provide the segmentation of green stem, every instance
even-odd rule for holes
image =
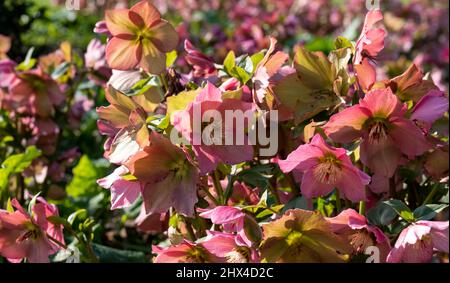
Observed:
[[[366,206],[366,201],[360,201],[359,206],[359,214],[363,215],[364,216],[365,216]]]
[[[433,198],[436,194],[438,190],[439,185],[437,184],[435,184],[428,195],[427,196],[422,205],[428,204],[432,202]]]

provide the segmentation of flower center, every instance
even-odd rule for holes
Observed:
[[[227,262],[232,263],[248,263],[250,259],[250,251],[248,248],[244,247],[237,247],[232,251],[224,255],[226,256]]]
[[[334,184],[338,181],[342,174],[341,166],[342,162],[333,154],[329,153],[319,159],[319,164],[315,166],[313,170],[313,174],[316,180],[317,180],[323,184]]]
[[[205,263],[207,262],[207,258],[206,251],[205,252],[204,248],[198,247],[194,247],[188,251],[188,255],[186,257],[187,262],[192,263]]]
[[[349,236],[350,243],[354,249],[357,253],[363,253],[368,247],[376,245],[375,244],[375,240],[371,234],[365,229],[359,229],[354,233]]]
[[[373,119],[369,124],[368,128],[369,132],[369,141],[374,142],[380,142],[386,140],[388,136],[388,127],[385,119]]]
[[[190,168],[189,161],[185,159],[179,159],[175,161],[169,166],[169,170],[173,172],[176,179],[182,179],[188,175]]]
[[[22,233],[16,240],[16,243],[19,244],[29,239],[34,240],[36,240],[41,234],[40,230],[33,224],[31,223],[27,224],[26,223],[27,229],[27,230]]]

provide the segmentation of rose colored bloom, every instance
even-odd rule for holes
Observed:
[[[151,3],[147,0],[143,0],[134,5],[131,9],[119,9],[106,11],[106,21],[107,27],[112,36],[107,45],[106,52],[106,58],[109,65],[112,69],[125,70],[135,69],[138,65],[148,72],[155,74],[159,74],[163,72],[166,66],[166,52],[170,52],[176,48],[179,40],[178,34],[172,26],[166,21],[161,19],[161,15]]]
[[[15,79],[9,87],[10,98],[17,107],[24,107],[25,111],[34,115],[38,115],[44,118],[52,116],[54,113],[54,107],[59,105],[66,99],[58,85],[52,78],[38,69],[17,74]]]
[[[449,221],[418,221],[405,228],[400,234],[394,247],[388,255],[387,262],[394,263],[426,263],[431,261],[433,254],[433,249],[435,249],[442,252],[449,253]]]
[[[259,262],[259,256],[256,250],[246,244],[244,240],[241,239],[239,235],[235,235],[221,232],[208,231],[208,237],[202,242],[202,246],[208,250],[212,254],[220,258],[224,258],[224,261],[230,263],[255,263]]]
[[[431,147],[422,131],[410,119],[406,118],[406,105],[402,104],[395,94],[388,88],[386,89],[377,89],[370,92],[358,104],[348,108],[332,116],[329,121],[324,127],[325,131],[335,142],[348,143],[362,137],[361,147],[361,161],[370,168],[373,173],[389,177],[393,176],[403,154],[410,158],[420,155],[427,151]]]
[[[185,110],[175,112],[173,115],[173,125],[190,143],[198,159],[201,173],[205,174],[214,170],[220,162],[228,164],[235,164],[253,159],[253,149],[252,145],[248,144],[247,135],[244,134],[244,145],[237,145],[237,127],[234,121],[232,128],[226,125],[226,112],[240,111],[253,113],[256,105],[235,99],[222,99],[221,91],[212,84],[208,82],[205,88],[195,97],[194,101],[189,103]],[[220,119],[213,117],[214,122],[204,123],[204,113],[211,110],[216,111],[220,114]],[[211,126],[214,129],[215,137],[211,138],[210,145],[206,144],[204,136],[204,129]],[[232,145],[226,145],[225,137],[233,137]],[[195,110],[200,110],[198,114],[194,117]],[[201,124],[198,128],[194,123]],[[249,122],[249,119],[245,119],[247,123]]]
[[[57,252],[61,248],[53,241],[55,240],[64,243],[62,231],[63,228],[59,225],[54,225],[46,219],[50,216],[58,216],[58,211],[56,207],[45,202],[42,198],[38,198],[36,203],[32,208],[33,216],[30,216],[14,198],[10,203],[18,210],[11,212],[0,210],[0,255],[7,258],[9,261],[17,263],[26,257],[30,263],[44,263],[49,262],[48,256]]]
[[[171,143],[170,140],[159,134],[152,132],[150,136],[150,144],[137,153],[128,160],[125,165],[129,170],[143,185],[141,191],[145,207],[147,213],[159,213],[166,212],[170,207],[174,207],[178,213],[191,216],[194,212],[194,205],[198,202],[197,191],[198,170],[193,164],[188,153]]]
[[[157,246],[152,246],[152,251],[157,254],[156,258],[154,259],[154,263],[218,263],[223,262],[223,259],[219,258],[211,253],[205,248],[200,244],[196,244],[186,240],[185,240],[180,244],[171,246],[167,248],[161,248]]]
[[[54,121],[50,119],[44,119],[38,118],[32,117],[34,118],[24,118],[30,121],[28,125],[31,130],[32,138],[26,142],[30,145],[35,145],[42,150],[44,154],[49,155],[53,154],[56,150],[56,147],[60,131],[60,129]]]
[[[96,109],[99,116],[98,127],[100,133],[109,136],[104,146],[105,150],[104,156],[112,163],[121,164],[125,162],[135,153],[140,149],[147,145],[149,134],[146,122],[147,115],[142,107],[131,98],[118,91],[111,87],[109,87],[106,92],[105,96],[110,105],[106,107],[100,107]]]
[[[217,76],[217,71],[214,65],[213,60],[196,49],[194,45],[190,41],[186,39],[184,43],[184,49],[186,50],[187,54],[184,59],[188,62],[188,64],[192,66],[194,70],[194,77],[203,78],[207,78],[211,76]]]
[[[354,202],[365,200],[365,187],[370,181],[370,177],[366,174],[354,166],[343,148],[335,148],[328,145],[319,134],[316,134],[309,144],[301,145],[288,156],[286,160],[279,160],[278,164],[283,172],[299,171],[303,173],[301,188],[302,193],[305,197],[310,198],[328,195],[335,187],[342,193],[344,197]]]
[[[125,166],[120,166],[110,175],[104,178],[97,180],[97,182],[102,188],[110,189],[111,193],[111,209],[113,210],[131,206],[136,200],[140,195],[142,183],[136,180],[131,181],[123,179],[122,176],[130,172],[128,170]]]
[[[213,209],[200,213],[199,216],[205,218],[210,219],[213,224],[222,225],[224,231],[231,233],[236,232],[240,237],[245,244],[249,246],[253,246],[253,242],[259,242],[261,238],[261,232],[259,227],[255,220],[240,209],[235,207],[227,206],[218,206]]]
[[[388,254],[391,249],[389,239],[378,227],[369,225],[366,218],[352,209],[346,209],[335,217],[327,219],[331,226],[331,230],[337,234],[347,238],[351,245],[352,245],[354,254],[361,254],[366,252],[367,248],[374,246],[379,248],[380,252],[380,262],[385,262]]]

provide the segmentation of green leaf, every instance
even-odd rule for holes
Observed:
[[[58,216],[53,215],[48,217],[47,216],[47,220],[53,224],[58,225],[62,225],[67,229],[72,229],[71,226],[71,225],[67,220],[63,218]]]
[[[396,211],[390,206],[386,204],[383,202],[379,202],[377,205],[368,211],[367,218],[370,223],[376,226],[386,226],[392,222],[397,215]]]
[[[257,66],[261,61],[264,57],[264,52],[260,52],[253,54],[250,58],[253,64],[253,72],[255,71]]]
[[[147,262],[146,258],[144,253],[139,251],[121,250],[109,247],[94,243],[92,244],[94,252],[99,258],[101,263],[143,263]]]
[[[32,209],[36,203],[37,199],[41,193],[40,191],[38,194],[34,195],[28,206],[28,211],[31,216],[32,213]]]
[[[282,213],[285,213],[287,210],[292,209],[298,209],[309,210],[307,204],[307,200],[303,196],[299,196],[290,200],[284,207],[282,211]]]
[[[73,225],[74,221],[78,218],[85,218],[89,215],[88,214],[86,209],[80,209],[69,215],[69,217],[67,219],[68,223],[70,223],[70,225]]]
[[[246,72],[243,68],[236,66],[232,68],[229,74],[236,78],[237,79],[243,84],[245,84],[249,81],[251,77],[249,73]]]
[[[394,199],[383,202],[395,210],[397,214],[405,220],[409,222],[415,221],[414,220],[414,216],[408,206],[401,201],[396,199]]]
[[[230,51],[225,58],[223,63],[224,69],[228,74],[231,74],[231,70],[235,67],[235,55],[233,51]]]
[[[448,207],[448,205],[446,204],[426,204],[415,209],[414,212],[414,218],[417,220],[430,220],[434,218],[437,214]]]
[[[99,170],[89,158],[87,155],[83,155],[78,163],[73,170],[73,178],[69,184],[66,189],[68,195],[75,198],[81,196],[91,196],[96,195],[99,190],[99,188],[96,182],[101,176]]]
[[[174,50],[168,53],[166,53],[166,67],[168,67],[172,66],[175,62],[177,58],[178,55],[176,50]]]
[[[15,212],[14,211],[14,209],[11,203],[11,199],[9,198],[8,197],[7,206],[6,210],[11,213]]]

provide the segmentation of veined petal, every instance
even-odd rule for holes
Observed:
[[[405,119],[401,118],[396,118],[390,121],[394,127],[390,130],[389,134],[392,138],[397,146],[399,150],[411,158],[422,154],[431,148],[431,147],[422,131],[410,120]]]
[[[131,7],[130,11],[134,12],[140,16],[147,27],[152,25],[155,21],[158,21],[161,17],[161,15],[157,9],[147,0],[143,0]]]
[[[332,139],[337,142],[348,143],[353,141],[361,137],[361,131],[365,122],[369,118],[371,113],[365,108],[355,105],[344,110],[332,116],[327,124],[323,128],[326,134]]]
[[[170,23],[164,20],[161,20],[153,26],[152,25],[151,32],[151,40],[158,50],[164,53],[169,52],[175,49],[179,42],[179,37],[177,32]]]
[[[142,47],[142,55],[140,58],[139,65],[146,71],[156,75],[161,73],[165,70],[166,64],[166,54],[160,52],[152,42],[148,41],[144,41]]]
[[[106,59],[109,65],[112,69],[123,70],[129,70],[135,68],[138,64],[143,56],[142,55],[142,46],[136,42],[132,40],[124,39],[116,37],[112,37],[108,43],[106,49]]]
[[[369,109],[374,117],[382,118],[386,118],[392,115],[399,115],[402,111],[402,104],[396,95],[393,94],[389,87],[385,89],[377,89],[370,91],[360,103],[361,106]]]
[[[323,152],[318,147],[309,144],[301,145],[287,156],[286,160],[279,160],[278,163],[281,170],[285,173],[290,172],[295,169],[300,171],[304,171],[309,169],[316,165],[319,157],[323,156]]]
[[[113,36],[122,35],[132,35],[140,28],[131,20],[128,9],[116,9],[114,10],[109,10],[105,12],[105,19],[107,27],[109,31]]]
[[[313,170],[309,170],[304,173],[302,180],[301,187],[301,191],[304,196],[310,199],[314,198],[315,197],[319,197],[328,195],[333,189],[335,185],[333,184],[324,184],[320,182],[316,179],[314,175]]]

